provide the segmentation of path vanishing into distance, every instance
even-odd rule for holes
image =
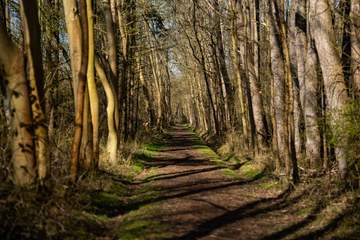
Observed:
[[[116,235],[122,239],[310,239],[317,238],[332,239],[337,222],[345,216],[346,204],[339,204],[345,201],[343,196],[338,196],[334,203],[339,205],[339,212],[327,210],[327,206],[319,201],[315,201],[311,197],[315,190],[310,186],[298,188],[292,191],[282,186],[275,180],[264,176],[262,171],[253,167],[249,162],[229,163],[223,161],[189,129],[183,126],[176,126],[169,130],[161,143],[152,144],[138,156],[140,162],[144,165],[145,169],[135,180],[131,187],[138,200],[129,200],[129,208],[133,211],[114,218],[107,227],[110,231],[116,231]]]

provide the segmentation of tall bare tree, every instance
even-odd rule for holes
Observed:
[[[330,123],[332,126],[333,133],[337,139],[337,143],[335,147],[335,154],[339,165],[340,177],[345,178],[347,174],[347,162],[344,147],[340,145],[346,143],[347,139],[343,132],[336,129],[336,125],[340,124],[342,114],[350,100],[346,88],[342,65],[339,52],[336,46],[336,42],[334,28],[332,21],[332,17],[330,4],[328,0],[309,0],[310,5],[311,31],[314,38],[322,72],[327,102],[328,111],[330,114]]]

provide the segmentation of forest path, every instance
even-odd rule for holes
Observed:
[[[137,194],[137,199],[143,199],[137,204],[139,208],[128,216],[124,216],[115,228],[121,239],[277,239],[306,239],[320,236],[326,231],[307,231],[303,234],[300,230],[307,226],[311,229],[311,223],[316,220],[316,216],[325,206],[311,204],[306,196],[307,189],[301,188],[292,192],[283,189],[272,180],[266,177],[258,179],[255,175],[252,179],[244,179],[234,174],[243,164],[231,165],[222,162],[216,154],[200,140],[196,134],[184,126],[175,126],[167,132],[165,143],[150,146],[152,153],[143,158],[142,163],[149,168],[141,173],[136,179],[133,187]],[[300,231],[299,235],[293,236],[296,231]]]

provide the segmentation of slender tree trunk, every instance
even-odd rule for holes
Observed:
[[[195,58],[197,58],[197,59],[202,71],[206,86],[206,91],[208,95],[210,107],[211,107],[213,118],[215,129],[215,134],[219,134],[219,125],[217,113],[210,84],[210,80],[207,71],[204,50],[201,43],[196,26],[196,10],[198,2],[196,0],[193,2],[192,17],[192,25],[195,37],[196,42],[199,49],[200,54],[200,58],[198,58],[197,57],[195,51],[190,42],[190,46],[192,47],[193,54]]]
[[[87,65],[88,61],[88,38],[87,33],[88,29],[86,11],[86,4],[85,0],[80,0],[80,6],[78,6],[76,0],[63,0],[66,25],[69,38],[69,42],[71,61],[72,71],[75,102],[75,125],[74,136],[71,151],[70,176],[72,183],[76,181],[78,173],[79,157],[80,152],[83,123],[83,115],[85,94]]]
[[[98,163],[99,159],[99,99],[96,86],[95,77],[95,53],[94,30],[93,15],[92,4],[92,0],[86,0],[87,13],[88,29],[88,55],[87,78],[87,86],[89,95],[92,127],[93,156],[93,159],[86,159],[85,164],[86,169],[97,168]]]
[[[351,0],[351,11],[350,13],[351,23],[351,68],[352,82],[354,91],[354,95],[359,99],[360,99],[360,0]]]
[[[92,125],[90,109],[90,103],[88,87],[86,87],[84,95],[85,99],[84,100],[83,114],[82,127],[82,135],[81,140],[80,155],[79,159],[80,163],[80,166],[84,167],[84,169],[89,170],[91,169],[91,165],[93,161],[94,157],[93,154],[94,154],[93,150]]]
[[[106,27],[107,37],[107,49],[108,47],[107,54],[109,59],[108,61],[110,66],[111,74],[111,78],[109,79],[113,86],[116,94],[114,95],[115,99],[115,114],[116,132],[119,128],[119,104],[118,100],[119,88],[119,75],[118,70],[117,49],[118,51],[116,39],[115,28],[117,16],[115,0],[108,0],[104,4],[104,11]]]
[[[116,162],[117,152],[118,140],[118,136],[116,130],[116,126],[115,111],[117,111],[115,102],[116,102],[115,93],[115,89],[111,84],[111,83],[107,78],[104,69],[99,61],[96,57],[95,61],[95,65],[97,73],[104,88],[107,100],[107,109],[106,107],[107,115],[108,135],[106,147],[110,163],[114,164]]]

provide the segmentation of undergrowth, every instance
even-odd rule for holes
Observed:
[[[162,147],[158,144],[139,144],[140,140],[134,141],[123,146],[119,152],[117,163],[109,163],[105,155],[101,155],[100,164],[100,170],[93,172],[82,172],[77,183],[70,186],[67,175],[68,160],[61,161],[61,159],[69,159],[67,152],[69,152],[68,146],[70,146],[66,140],[60,140],[61,136],[70,139],[71,128],[67,131],[55,132],[50,144],[52,161],[52,169],[51,176],[44,186],[34,186],[30,188],[17,188],[9,181],[0,181],[0,239],[9,240],[16,239],[93,239],[104,237],[124,239],[118,234],[126,234],[123,236],[132,236],[133,227],[122,227],[120,233],[109,232],[108,224],[113,218],[137,211],[145,194],[149,198],[157,197],[149,189],[143,190],[131,187],[135,177],[144,170],[144,166],[136,157],[139,152],[150,155]],[[148,138],[141,140],[151,142]],[[144,190],[144,194],[138,194]]]

